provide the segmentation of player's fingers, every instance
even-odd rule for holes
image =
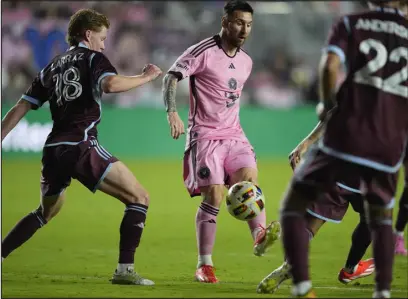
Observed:
[[[174,129],[173,136],[172,135],[173,139],[178,139],[179,133],[178,134],[179,130],[178,125],[176,121],[173,125]]]
[[[182,121],[180,121],[178,130],[179,134],[179,138],[183,133],[184,135],[184,125]]]
[[[175,132],[175,134],[174,139],[178,139],[180,135],[179,129],[177,128]]]
[[[185,131],[184,124],[181,120],[180,122],[180,134],[185,134]]]
[[[175,129],[176,129],[174,125],[175,124],[170,124],[171,134],[172,138],[176,137],[175,136]]]
[[[182,122],[178,122],[177,127],[177,140],[184,132],[183,124]]]

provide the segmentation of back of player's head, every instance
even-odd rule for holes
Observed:
[[[81,9],[76,12],[71,18],[69,22],[68,28],[68,32],[66,37],[67,43],[71,46],[76,46],[84,37],[87,30],[97,31],[98,33],[103,27],[110,28],[110,22],[106,16],[94,10],[90,9]]]
[[[372,6],[389,6],[397,8],[406,8],[404,7],[408,6],[408,0],[368,0],[367,3],[369,7]]]
[[[254,10],[253,9],[249,3],[243,0],[231,0],[227,2],[224,7],[224,15],[231,16],[235,10],[236,11],[249,12],[249,13],[253,14]]]

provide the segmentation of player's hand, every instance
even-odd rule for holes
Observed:
[[[152,82],[154,80],[162,74],[162,70],[158,67],[156,65],[150,64],[148,64],[143,68],[142,73],[143,75],[148,77]]]
[[[294,170],[298,164],[299,164],[304,153],[307,151],[308,147],[308,143],[309,142],[305,141],[304,142],[298,145],[289,155],[289,160],[291,168]]]
[[[292,169],[293,170],[294,170],[300,161],[301,157],[300,155],[300,151],[296,148],[289,154],[288,158],[289,158],[290,165]]]
[[[170,127],[171,135],[173,139],[177,139],[181,136],[179,135],[185,134],[184,124],[177,112],[168,112],[168,116],[167,116]]]

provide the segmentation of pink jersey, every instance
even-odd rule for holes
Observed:
[[[214,36],[206,39],[197,44],[190,47],[179,57],[168,72],[177,76],[179,80],[189,77],[190,83],[190,105],[186,143],[186,151],[196,140],[215,140],[230,139],[248,142],[244,132],[240,124],[239,113],[240,108],[239,101],[243,87],[251,72],[252,66],[252,60],[249,55],[239,48],[234,56],[230,56],[225,52],[221,46],[221,39],[219,35]]]

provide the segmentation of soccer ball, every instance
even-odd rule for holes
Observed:
[[[250,220],[254,218],[259,215],[264,208],[265,204],[265,199],[263,194],[260,188],[254,184],[250,182],[246,181],[242,181],[232,186],[228,191],[226,202],[226,206],[229,213],[235,218],[239,220],[245,221]]]

